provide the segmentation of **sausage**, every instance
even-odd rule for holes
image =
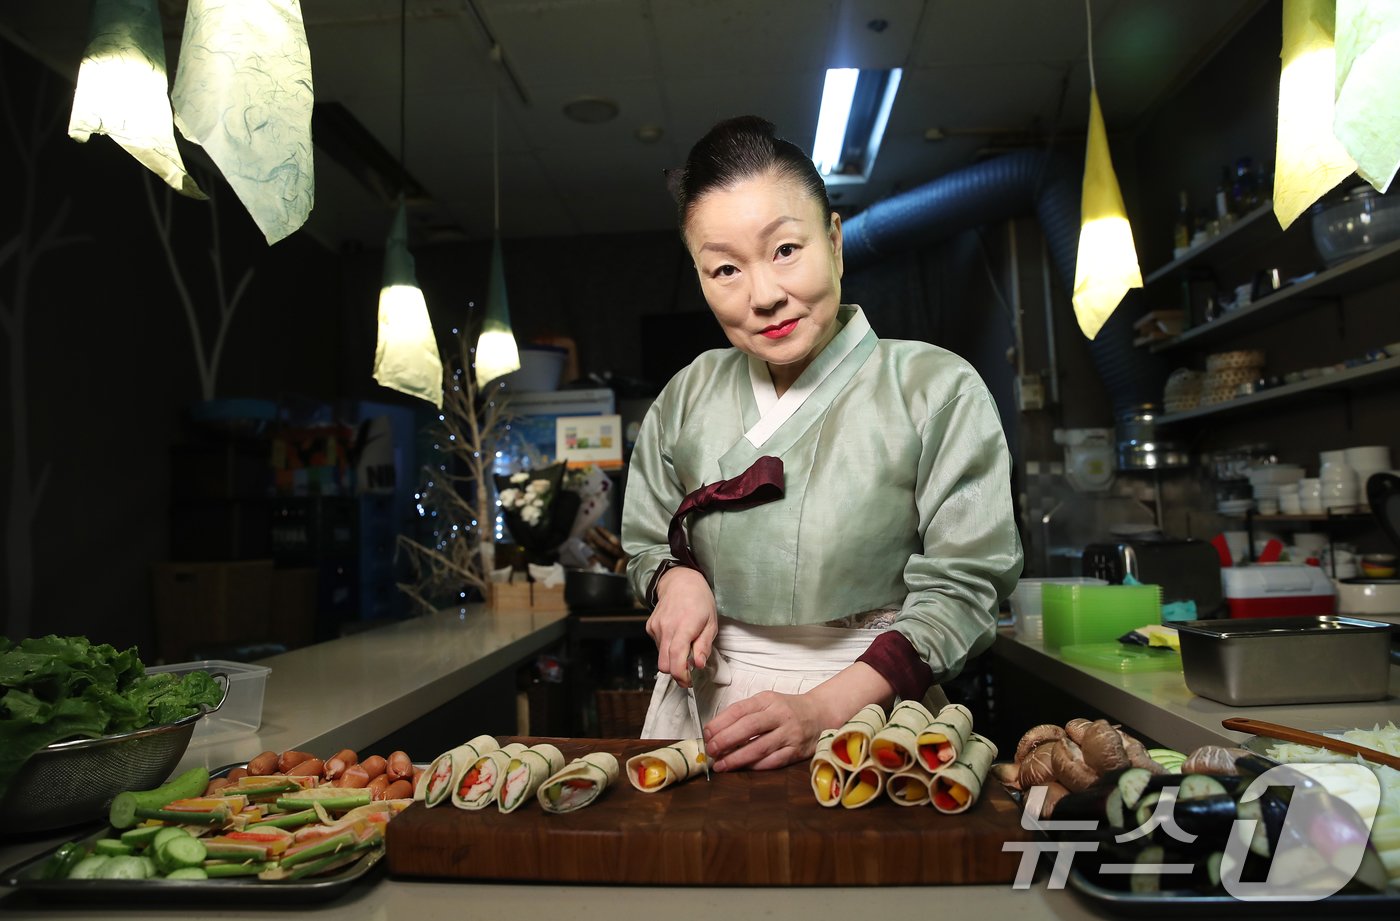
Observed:
[[[329,781],[340,777],[348,767],[357,764],[359,759],[356,752],[347,748],[343,749],[326,761],[326,777]]]
[[[247,766],[247,774],[254,776],[263,776],[273,774],[277,769],[278,753],[271,751],[264,751],[249,762]]]
[[[287,750],[278,758],[278,768],[283,773],[289,773],[291,769],[313,757],[310,753],[294,750]]]
[[[225,775],[230,782],[236,782],[244,777],[250,775],[246,767],[236,767],[232,769]]]
[[[390,784],[390,780],[386,774],[382,774],[370,780],[366,788],[370,792],[372,800],[380,800],[384,798],[384,792]]]
[[[387,800],[392,799],[405,799],[413,797],[413,783],[406,779],[400,779],[389,784],[385,790],[382,798]]]
[[[301,761],[286,772],[288,775],[297,776],[314,776],[319,777],[323,775],[325,765],[322,760],[313,756]]]
[[[211,779],[204,792],[204,796],[212,796],[216,795],[224,788],[230,785],[231,782],[227,776]]]
[[[388,759],[387,773],[391,782],[412,777],[414,770],[411,758],[402,750],[391,753]]]
[[[350,789],[360,789],[366,787],[371,779],[363,766],[357,764],[349,766],[342,775],[334,781],[334,786]]]
[[[360,766],[364,769],[371,780],[383,774],[387,767],[387,763],[386,759],[378,755],[373,755],[360,762]]]

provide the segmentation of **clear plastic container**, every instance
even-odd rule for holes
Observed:
[[[197,722],[191,744],[197,744],[227,737],[256,731],[261,724],[265,687],[271,667],[224,660],[200,660],[146,668],[148,673],[170,672],[182,675],[194,671],[203,670],[215,675],[227,675],[228,690],[222,706]]]

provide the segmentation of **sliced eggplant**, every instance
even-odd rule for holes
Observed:
[[[1153,791],[1141,797],[1133,814],[1137,827],[1142,827],[1150,822],[1156,810],[1157,804],[1161,797],[1161,791]]]
[[[1222,794],[1184,799],[1178,798],[1174,807],[1174,816],[1179,830],[1195,837],[1189,846],[1192,851],[1214,851],[1225,847],[1237,815],[1237,803],[1231,796]],[[1159,826],[1158,833],[1167,833]]]
[[[1249,847],[1251,853],[1265,859],[1271,857],[1279,839],[1288,809],[1288,804],[1272,786],[1256,799],[1237,803],[1237,818],[1257,820]]]
[[[1131,767],[1118,776],[1117,787],[1120,794],[1122,806],[1130,810],[1135,808],[1155,776],[1151,771],[1145,768]]]
[[[1159,845],[1149,845],[1140,850],[1135,861],[1136,869],[1131,878],[1130,889],[1135,894],[1153,894],[1161,892],[1163,888],[1160,872],[1154,868],[1149,869],[1147,865],[1158,865],[1166,862],[1166,853],[1164,848]]]
[[[1115,784],[1107,796],[1105,803],[1105,816],[1110,826],[1115,829],[1126,829],[1126,817],[1124,800],[1122,792]]]
[[[1228,797],[1228,791],[1218,777],[1204,774],[1187,774],[1181,780],[1177,798],[1177,802],[1196,799],[1216,797]]]
[[[1199,859],[1194,862],[1190,883],[1193,888],[1204,894],[1217,893],[1221,888],[1221,869],[1225,854],[1221,851],[1212,851],[1203,859]]]

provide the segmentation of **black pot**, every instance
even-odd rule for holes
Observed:
[[[634,601],[629,580],[624,574],[573,569],[566,569],[565,601],[571,611],[625,610],[634,607]]]

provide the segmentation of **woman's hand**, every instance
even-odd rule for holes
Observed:
[[[761,770],[778,768],[812,757],[819,734],[825,729],[839,727],[868,703],[878,703],[888,709],[893,700],[894,690],[887,680],[865,662],[856,662],[805,693],[795,695],[766,691],[732,704],[714,717],[704,728],[705,749],[718,771],[748,768]]]
[[[646,631],[656,644],[658,651],[658,671],[669,674],[683,687],[689,687],[689,668],[693,653],[693,663],[696,668],[703,668],[707,662],[718,627],[714,596],[703,574],[691,568],[675,567],[666,572],[657,585],[657,604],[646,623]]]

